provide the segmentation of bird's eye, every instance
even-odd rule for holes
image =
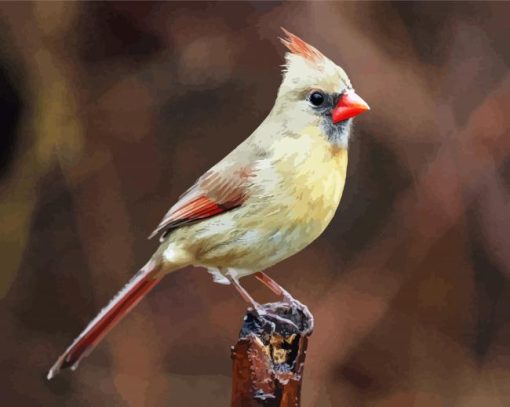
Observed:
[[[313,91],[310,95],[309,97],[309,101],[312,105],[317,107],[322,105],[324,103],[325,99],[325,98],[324,94],[318,91]]]

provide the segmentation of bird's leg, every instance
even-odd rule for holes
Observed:
[[[296,301],[288,291],[287,291],[275,281],[271,278],[264,272],[255,272],[255,277],[273,292],[277,296],[283,297],[284,302],[291,304],[295,303]]]
[[[284,318],[269,310],[266,310],[262,305],[255,301],[251,295],[241,286],[239,282],[231,273],[228,272],[224,274],[226,277],[236,289],[243,299],[252,306],[255,312],[259,318],[263,318],[266,316],[270,318],[278,321],[284,324],[290,325],[296,329],[299,329],[291,320]]]
[[[257,302],[251,296],[240,284],[237,279],[227,272],[225,275],[226,277],[230,282],[236,289],[243,299],[254,308],[254,310],[258,313],[262,310],[263,312],[263,307]]]

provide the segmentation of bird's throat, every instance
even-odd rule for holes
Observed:
[[[343,149],[347,149],[348,147],[352,124],[352,119],[345,120],[336,124],[333,124],[330,117],[326,117],[323,121],[322,126],[324,132],[330,143],[335,147]]]

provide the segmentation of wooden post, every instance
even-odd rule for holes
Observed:
[[[231,407],[296,407],[300,405],[301,388],[308,338],[311,334],[313,329],[313,317],[305,306],[296,301],[291,304],[280,302],[262,305],[268,314],[259,316],[251,308],[247,312],[240,333],[238,342],[232,348],[233,370]],[[287,324],[286,319],[293,322]]]

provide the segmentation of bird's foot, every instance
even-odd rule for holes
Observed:
[[[271,322],[280,324],[291,327],[293,329],[299,331],[299,327],[290,319],[277,314],[276,312],[263,306],[258,303],[258,307],[254,308],[254,310],[258,318],[268,320]]]
[[[314,321],[313,317],[307,307],[295,299],[290,303],[282,301],[274,303],[259,304],[255,307],[250,308],[249,312],[260,326],[271,326],[270,331],[280,331],[289,333],[302,334],[305,332],[310,333],[313,331]]]
[[[292,310],[296,310],[304,315],[305,319],[310,323],[309,330],[310,332],[313,331],[314,325],[314,318],[310,311],[308,307],[293,297],[286,291],[283,294],[283,302],[288,305]]]
[[[291,294],[275,281],[263,272],[259,272],[254,276],[261,282],[273,292],[273,293],[282,298],[282,303],[288,305],[291,313],[297,310],[303,314],[310,324],[309,329],[310,333],[313,330],[314,322],[313,316],[310,312],[307,306],[306,306],[299,301],[294,298]]]

